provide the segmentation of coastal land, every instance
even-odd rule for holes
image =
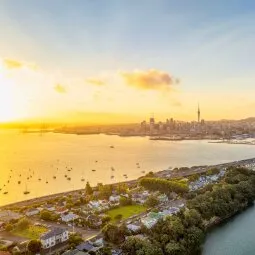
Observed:
[[[212,165],[198,166],[188,167],[183,167],[172,169],[161,170],[154,173],[156,177],[161,178],[173,179],[185,177],[196,174],[201,174],[206,173],[209,169],[214,168],[220,168],[233,167],[242,166],[246,167],[248,166],[255,170],[255,158],[247,159],[236,161],[220,164]],[[29,206],[35,203],[41,203],[61,197],[71,195],[79,195],[84,189],[75,190],[64,192],[38,197],[32,199],[11,203],[6,205],[0,206],[0,209],[2,209],[14,207]],[[142,176],[138,179],[130,180],[112,184],[113,187],[117,187],[120,184],[125,184],[129,186],[137,185],[139,183],[139,179],[143,177]]]
[[[89,243],[93,248],[98,240],[104,239],[105,243],[100,249],[113,245],[119,249],[125,254],[129,254],[130,245],[137,243],[146,247],[151,245],[160,235],[164,234],[164,228],[162,224],[177,224],[185,233],[182,242],[183,246],[174,247],[184,251],[187,244],[191,250],[197,254],[206,234],[209,229],[227,220],[253,203],[254,193],[246,193],[245,189],[255,189],[255,185],[251,186],[255,177],[255,158],[226,163],[207,166],[182,167],[174,169],[169,169],[157,172],[151,172],[138,179],[109,185],[101,185],[92,188],[87,182],[85,190],[77,190],[6,205],[1,207],[0,219],[9,223],[2,225],[1,237],[10,242],[22,242],[37,237],[44,236],[44,231],[52,231],[56,228],[66,229],[71,233],[81,236],[80,242]],[[49,251],[46,247],[41,254],[51,254],[69,249],[74,244],[70,241],[54,247]],[[120,232],[117,239],[108,235],[109,228],[115,227],[115,231],[122,231],[124,224],[129,232]],[[29,227],[20,231],[17,226],[29,216]],[[224,200],[226,204],[206,212],[203,206],[207,203],[206,207],[218,205]],[[231,198],[227,194],[233,190],[240,194],[231,202]],[[153,246],[155,254],[163,254],[160,247]],[[208,204],[209,197],[215,197],[213,204]],[[190,243],[189,234],[198,238]],[[183,236],[180,231],[171,234]],[[169,237],[171,245],[176,242]],[[235,206],[234,210],[225,206]],[[122,238],[127,235],[124,244]],[[135,236],[138,230],[140,237]],[[29,229],[33,229],[32,236]],[[13,230],[9,231],[10,225]],[[233,205],[227,203],[238,203]],[[35,231],[39,231],[37,235]]]

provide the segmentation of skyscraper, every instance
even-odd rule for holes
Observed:
[[[200,123],[200,108],[198,103],[198,109],[197,113],[198,117],[198,123]]]

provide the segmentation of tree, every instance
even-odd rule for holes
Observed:
[[[168,255],[184,255],[185,253],[185,248],[179,243],[172,241],[168,243],[165,248],[165,254]]]
[[[152,195],[151,195],[147,198],[146,203],[146,205],[149,207],[154,207],[158,205],[159,203],[159,201],[156,196]]]
[[[68,241],[69,245],[73,248],[77,246],[78,245],[83,242],[83,241],[82,237],[78,234],[71,234],[69,235],[69,239]]]
[[[17,222],[16,227],[16,229],[20,230],[24,230],[28,228],[30,224],[30,221],[26,218],[22,218]]]
[[[92,195],[93,193],[93,191],[91,187],[89,182],[87,182],[86,185],[85,189],[85,193],[88,195]]]
[[[111,249],[108,247],[103,247],[98,251],[98,255],[112,255]]]
[[[97,187],[98,187],[99,194],[99,198],[104,199],[109,199],[110,195],[111,197],[112,191],[112,185],[104,185],[100,183],[99,183]]]
[[[123,196],[121,196],[120,198],[120,202],[119,200],[121,206],[131,205],[132,203],[132,199],[128,197],[129,198],[127,198]]]
[[[40,240],[32,240],[28,243],[27,247],[28,251],[32,254],[36,254],[40,252],[42,247],[42,244]]]
[[[56,214],[52,212],[51,212],[48,210],[42,210],[40,213],[40,218],[46,221],[56,221],[59,217],[60,216]]]
[[[126,183],[118,183],[117,186],[116,190],[119,194],[123,194],[127,193],[128,187]]]
[[[200,247],[204,239],[204,234],[202,230],[199,228],[194,226],[192,227],[187,229],[186,233],[185,234],[185,240],[187,248],[194,252],[196,251],[196,252],[200,250]]]
[[[102,219],[102,224],[106,224],[110,222],[111,221],[111,217],[109,215],[105,215]]]
[[[124,230],[116,225],[112,224],[109,224],[105,226],[102,231],[104,235],[104,239],[109,242],[116,244],[119,244],[125,240],[125,234]]]
[[[184,224],[186,227],[195,226],[200,226],[202,222],[202,218],[200,214],[197,210],[193,209],[189,209],[191,210],[185,210],[184,213]]]
[[[9,223],[9,224],[6,225],[5,228],[6,231],[9,232],[13,230],[13,225]]]
[[[163,193],[169,194],[172,192],[178,193],[181,194],[187,193],[189,190],[188,185],[176,180],[177,181],[170,181],[165,179],[157,178],[142,178],[140,181],[140,185],[144,187],[146,189],[152,191],[159,191]]]
[[[121,214],[117,214],[114,218],[115,220],[120,221],[122,219],[123,215]]]
[[[123,253],[129,255],[163,255],[161,248],[154,244],[153,244],[146,240],[143,240],[139,238],[131,236],[132,237],[127,238],[127,240],[123,243],[122,247]]]

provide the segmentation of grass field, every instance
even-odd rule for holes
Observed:
[[[129,206],[125,206],[113,209],[105,213],[110,216],[112,221],[115,221],[115,216],[120,214],[122,215],[122,219],[126,219],[136,214],[139,214],[146,211],[147,208],[145,206],[139,205],[127,205]]]
[[[11,232],[15,235],[30,239],[39,239],[40,236],[47,231],[47,228],[40,226],[36,226],[30,225],[27,229],[23,230],[19,230],[15,229]]]

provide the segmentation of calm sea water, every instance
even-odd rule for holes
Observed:
[[[188,166],[220,163],[254,157],[255,155],[255,146],[241,145],[213,144],[206,141],[180,141],[176,142],[162,141],[152,141],[145,137],[124,137],[101,135],[86,135],[82,136],[61,134],[47,133],[41,136],[37,133],[23,134],[14,131],[6,132],[0,132],[0,189],[0,205],[49,194],[81,188],[85,187],[85,182],[80,181],[82,178],[94,185],[99,182],[106,183],[116,182],[125,180],[124,174],[128,175],[128,179],[133,179],[143,175],[142,171],[157,171],[165,169],[169,167]],[[27,195],[22,194],[26,189],[31,192]],[[72,179],[68,181],[65,174]],[[136,167],[139,162],[140,168]],[[2,194],[7,191],[9,194]],[[114,149],[109,147],[114,145]],[[115,171],[110,170],[113,167]],[[56,175],[56,179],[52,178]]]
[[[255,255],[255,241],[254,243],[255,235],[255,206],[253,206],[232,219],[227,223],[221,226],[214,229],[207,237],[204,247],[202,255]]]

